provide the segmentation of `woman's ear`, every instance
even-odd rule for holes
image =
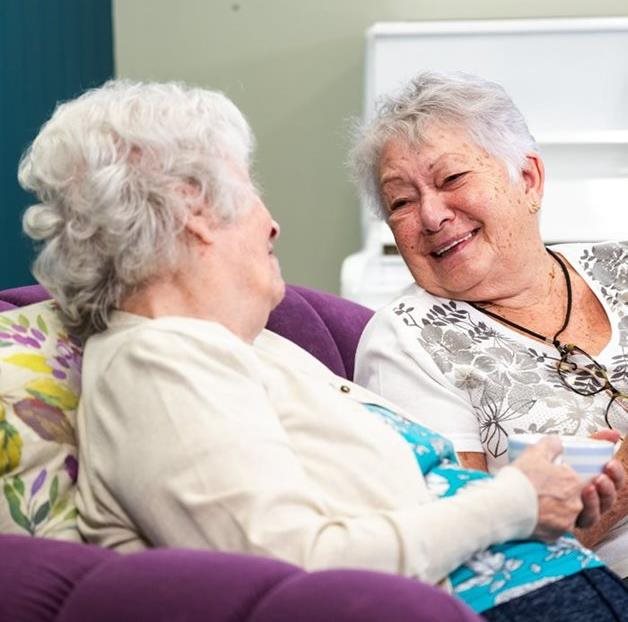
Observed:
[[[522,171],[522,176],[525,186],[525,192],[531,199],[539,204],[543,196],[545,176],[544,164],[542,159],[539,154],[533,153],[529,153],[523,166]]]
[[[182,184],[176,189],[186,206],[187,210],[186,220],[184,226],[186,233],[204,244],[210,244],[213,240],[213,232],[215,228],[214,219],[209,205],[202,193],[200,187],[195,183],[191,182]]]
[[[188,212],[184,227],[187,233],[199,242],[206,244],[212,244],[214,237],[215,225],[210,213],[209,207],[205,204],[203,209],[198,210],[191,206]]]

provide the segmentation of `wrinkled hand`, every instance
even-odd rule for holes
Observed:
[[[577,520],[576,527],[587,528],[593,525],[615,504],[618,499],[619,492],[624,486],[626,478],[626,473],[621,461],[613,458],[604,468],[601,474],[585,485],[582,491],[583,510]],[[615,443],[620,439],[620,434],[615,430],[599,430],[590,437],[599,440],[605,440]],[[623,508],[620,513],[625,515],[627,499],[626,489],[621,496]],[[617,506],[615,510],[621,510]],[[622,448],[618,453],[620,456]]]
[[[608,512],[615,504],[618,499],[619,490],[623,488],[625,477],[625,470],[618,460],[613,459],[605,465],[603,472],[582,488],[581,498],[583,503],[583,509],[576,522],[576,526],[580,528],[588,528],[596,524],[604,513]],[[622,496],[623,505],[626,506],[626,490]],[[626,514],[626,508],[624,507],[622,514]]]
[[[533,536],[544,541],[553,541],[565,532],[573,529],[581,513],[586,511],[587,520],[592,519],[595,513],[588,504],[595,505],[587,496],[587,507],[580,496],[583,490],[583,482],[572,468],[564,464],[554,464],[553,460],[563,451],[560,439],[554,435],[549,435],[525,451],[512,464],[518,468],[529,478],[537,493],[538,501],[538,517]]]

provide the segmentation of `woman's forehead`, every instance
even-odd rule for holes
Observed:
[[[457,126],[437,126],[433,125],[423,132],[420,139],[397,136],[390,138],[384,145],[380,153],[379,164],[380,173],[386,168],[393,166],[397,163],[413,161],[417,164],[432,168],[440,161],[466,159],[470,157],[491,158],[489,154],[475,142],[467,130]]]
[[[423,129],[420,134],[415,136],[403,134],[399,134],[392,137],[385,143],[384,149],[388,150],[391,148],[399,152],[404,151],[417,154],[424,152],[452,151],[457,152],[474,152],[483,150],[473,138],[469,129],[461,125],[441,122],[434,122]]]

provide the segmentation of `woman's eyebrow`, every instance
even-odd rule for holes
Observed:
[[[406,183],[406,181],[400,174],[396,173],[386,174],[380,179],[380,187],[390,183],[397,182]]]
[[[440,163],[443,159],[448,158],[464,159],[466,157],[466,154],[455,152],[447,152],[439,155],[437,159],[428,165],[428,170],[432,171],[431,170]]]

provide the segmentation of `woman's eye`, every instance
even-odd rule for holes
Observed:
[[[467,172],[463,170],[463,172],[458,173],[447,176],[444,180],[443,185],[451,184],[461,179],[465,176]]]
[[[393,211],[402,207],[408,203],[408,199],[402,198],[404,199],[397,199],[390,204],[390,211]]]

